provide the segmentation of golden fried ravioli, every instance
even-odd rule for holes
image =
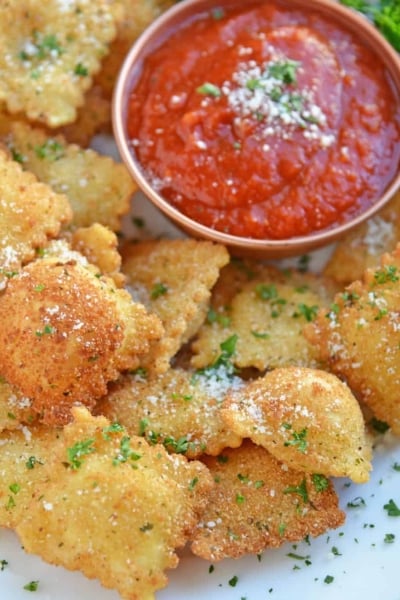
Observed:
[[[115,38],[117,24],[123,16],[120,5],[106,0],[78,1],[36,0],[12,0],[0,3],[0,21],[2,25],[0,32],[0,99],[4,101],[12,114],[22,112],[31,120],[39,121],[53,128],[74,121],[77,114],[77,108],[83,104],[85,91],[90,88],[93,76],[100,69],[101,61],[108,52],[110,42]]]
[[[0,296],[0,319],[3,323],[0,333],[0,361],[2,374],[10,384],[15,385],[22,393],[31,398],[33,409],[40,414],[43,421],[49,423],[63,423],[69,420],[71,406],[79,402],[93,408],[96,399],[105,394],[107,382],[116,379],[122,370],[138,367],[142,356],[149,350],[150,342],[159,338],[162,332],[158,318],[148,314],[143,306],[133,302],[127,291],[116,288],[113,280],[100,274],[97,268],[72,260],[49,257],[34,261],[22,269],[10,279],[7,288]]]
[[[400,434],[400,401],[399,397],[400,371],[400,245],[394,252],[383,256],[379,267],[366,270],[362,281],[355,282],[346,288],[344,292],[337,295],[329,311],[322,311],[315,322],[306,328],[305,332],[309,340],[318,347],[321,359],[329,369],[345,380],[353,391],[372,411],[378,419],[387,422],[395,434]]]
[[[127,375],[111,386],[108,395],[96,406],[96,412],[104,415],[112,421],[118,421],[133,435],[141,434],[152,443],[161,442],[170,451],[184,454],[192,459],[204,453],[214,455],[218,454],[225,446],[236,447],[241,444],[241,438],[226,426],[221,416],[221,404],[229,387],[239,388],[244,383],[237,377],[219,379],[217,374],[203,375],[177,368],[172,368],[163,374],[157,375],[146,374],[141,368],[136,374]]]
[[[150,357],[146,364],[152,371],[161,372],[167,371],[171,359],[178,351],[197,331],[206,317],[212,288],[217,280],[220,270],[230,259],[225,247],[210,242],[191,239],[181,240],[162,240],[127,244],[122,250],[123,261],[121,270],[127,275],[129,287],[135,297],[141,301],[153,312],[158,315],[164,326],[165,334],[156,349],[156,354]]]
[[[285,464],[280,462],[263,448],[255,445],[246,440],[240,448],[224,450],[218,457],[207,457],[203,459],[214,477],[215,485],[211,493],[209,502],[202,518],[192,538],[191,548],[194,554],[208,560],[214,561],[229,557],[236,558],[248,553],[258,553],[269,547],[278,547],[287,541],[301,541],[306,535],[317,536],[332,528],[342,525],[344,521],[344,513],[338,508],[338,499],[331,483],[324,476],[307,474],[292,470]]]
[[[56,193],[47,185],[38,181],[33,174],[22,171],[21,166],[9,158],[4,151],[0,151],[0,283],[4,282],[4,277],[8,278],[12,277],[14,272],[22,264],[34,258],[36,249],[47,245],[48,241],[58,235],[63,225],[67,224],[72,218],[71,208],[65,195]]]
[[[97,222],[117,232],[121,227],[121,217],[128,212],[132,195],[136,190],[136,186],[124,165],[116,162],[109,156],[100,155],[92,149],[83,149],[74,144],[68,144],[62,135],[53,136],[41,129],[31,127],[28,123],[15,122],[11,126],[6,142],[13,155],[25,169],[34,173],[39,180],[49,185],[56,192],[65,194],[70,202],[73,212],[72,226],[77,227],[88,227]]]
[[[154,600],[154,592],[167,584],[165,569],[177,567],[178,557],[175,550],[184,545],[203,511],[213,482],[205,466],[197,461],[189,462],[183,457],[169,455],[162,446],[151,446],[142,438],[128,436],[123,428],[101,417],[93,417],[83,408],[74,410],[75,421],[65,428],[61,445],[50,455],[45,467],[49,479],[37,487],[37,493],[17,525],[16,530],[26,551],[37,554],[50,563],[62,566],[70,570],[81,570],[88,578],[98,578],[104,586],[114,588],[127,600]]]
[[[314,275],[291,272],[281,272],[268,266],[254,265],[249,261],[239,262],[235,261],[223,271],[221,279],[215,288],[207,321],[201,328],[192,344],[193,356],[192,365],[197,368],[201,368],[213,362],[218,354],[220,345],[224,340],[233,335],[237,335],[237,342],[234,363],[239,368],[253,367],[261,371],[271,368],[290,364],[307,365],[314,365],[316,361],[316,351],[301,333],[304,324],[313,320],[320,306],[325,304],[326,299],[322,292],[323,282]]]
[[[256,443],[264,447],[279,460],[284,461],[293,469],[313,473],[320,473],[327,476],[349,477],[359,484],[369,479],[371,449],[366,434],[363,417],[358,403],[348,387],[334,375],[320,370],[297,367],[288,367],[276,369],[257,379],[228,397],[224,404],[222,413],[228,427],[243,437],[249,437]]]
[[[333,253],[323,270],[327,276],[332,277],[342,285],[347,285],[363,277],[365,269],[379,266],[381,254],[394,250],[400,237],[400,191],[392,199],[387,205],[375,215],[344,236],[336,245]]]

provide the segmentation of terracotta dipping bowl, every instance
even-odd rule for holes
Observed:
[[[226,9],[247,6],[242,0],[184,0],[171,8],[160,17],[141,35],[128,54],[119,75],[113,98],[113,124],[115,139],[122,159],[145,196],[167,217],[178,227],[192,237],[209,240],[226,245],[234,255],[262,258],[279,258],[303,254],[333,242],[381,209],[400,187],[400,169],[392,169],[395,174],[382,193],[364,212],[339,225],[302,236],[285,239],[256,239],[228,234],[203,225],[186,216],[173,206],[153,186],[137,158],[127,130],[127,119],[130,94],[140,77],[147,57],[164,43],[167,38],[185,22],[197,14],[206,12],[216,8]],[[384,65],[398,102],[400,103],[400,59],[397,53],[365,17],[331,0],[285,0],[282,4],[291,9],[318,12],[321,16],[353,34],[365,46],[375,53]],[[393,159],[398,161],[398,155]]]

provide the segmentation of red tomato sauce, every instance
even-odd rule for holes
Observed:
[[[212,228],[235,235],[256,238],[285,239],[332,227],[353,217],[370,205],[386,187],[400,166],[400,120],[398,102],[387,73],[379,59],[348,32],[315,13],[291,9],[282,4],[269,2],[226,13],[216,9],[193,20],[175,33],[145,61],[141,75],[131,94],[128,115],[128,130],[133,150],[139,162],[165,199],[190,218]]]

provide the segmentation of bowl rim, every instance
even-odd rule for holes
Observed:
[[[305,235],[282,239],[256,238],[237,236],[206,226],[188,217],[173,206],[150,184],[142,167],[132,151],[127,130],[128,99],[136,78],[140,75],[142,64],[148,55],[171,35],[170,29],[175,25],[187,23],[188,18],[200,15],[213,7],[227,8],[240,6],[242,0],[184,0],[172,6],[154,20],[142,33],[134,43],[125,58],[117,78],[112,100],[112,124],[115,142],[122,160],[135,180],[139,188],[152,203],[179,228],[195,237],[207,239],[237,249],[250,249],[275,256],[285,256],[295,254],[302,249],[310,250],[330,244],[371,217],[383,207],[400,188],[400,169],[388,185],[382,195],[365,210],[351,219],[341,224]],[[398,96],[400,106],[400,55],[364,15],[334,0],[276,0],[279,5],[298,8],[306,6],[308,10],[320,12],[324,16],[332,17],[339,25],[343,25],[374,51],[381,60],[390,76],[394,89]],[[251,0],[246,6],[260,5],[267,0]]]

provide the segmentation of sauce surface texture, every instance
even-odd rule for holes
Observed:
[[[255,238],[286,239],[328,228],[348,220],[368,207],[387,186],[399,168],[400,154],[400,122],[398,102],[382,63],[370,50],[355,40],[351,33],[326,20],[315,12],[306,13],[269,2],[226,13],[219,9],[202,14],[175,33],[145,61],[141,75],[131,94],[128,115],[128,133],[138,161],[164,198],[188,217],[205,225],[230,234]]]

